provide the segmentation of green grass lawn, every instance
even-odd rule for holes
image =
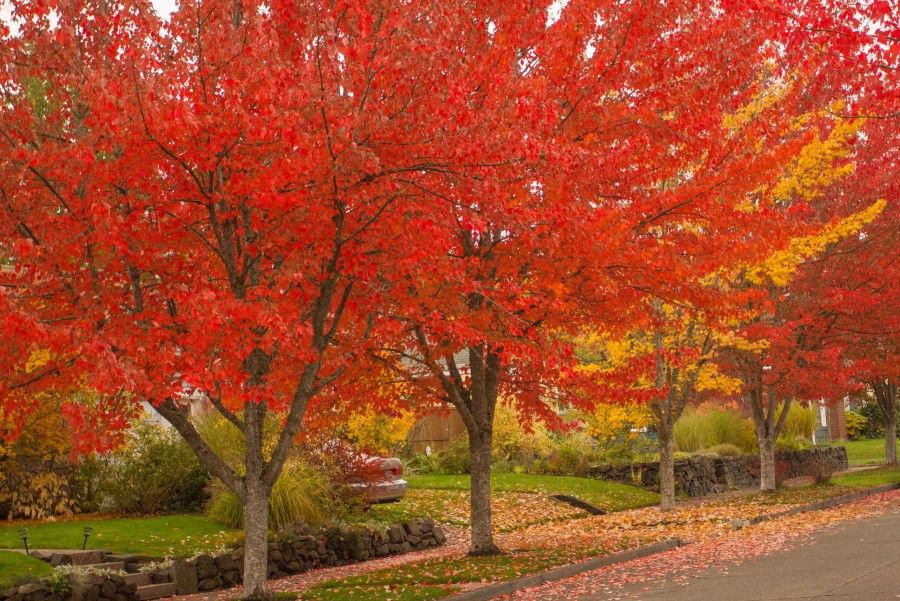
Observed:
[[[76,519],[37,523],[19,523],[0,527],[0,549],[22,548],[22,541],[17,532],[26,525],[29,530],[29,547],[33,549],[80,549],[82,545],[84,526],[91,526],[94,530],[87,543],[87,549],[104,549],[117,553],[131,553],[155,557],[183,557],[222,546],[234,538],[236,532],[200,516],[190,515],[172,515],[143,518],[107,518],[99,516],[80,516]]]
[[[868,488],[890,483],[900,482],[900,467],[895,466],[893,467],[884,467],[850,473],[834,477],[830,480],[832,484],[840,486],[846,486],[858,488]]]
[[[885,440],[883,438],[854,441],[850,441],[835,443],[835,446],[842,446],[846,447],[848,456],[848,461],[851,466],[872,465],[880,465],[884,464],[885,458]]]
[[[0,551],[0,590],[6,589],[23,580],[30,577],[36,578],[50,575],[53,571],[49,564],[20,553],[5,551]]]
[[[493,473],[492,478],[492,489],[497,491],[548,494],[568,494],[609,511],[616,511],[653,505],[659,502],[659,494],[639,488],[596,479],[567,476],[552,476],[506,473]],[[410,488],[446,490],[470,490],[470,475],[409,475],[407,478]]]

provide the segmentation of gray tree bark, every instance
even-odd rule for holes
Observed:
[[[676,504],[675,499],[675,485],[674,462],[675,443],[673,433],[674,424],[659,424],[659,446],[660,460],[659,475],[660,497],[660,508],[664,511],[669,511],[675,509]]]
[[[898,465],[897,444],[897,423],[896,418],[892,421],[885,424],[885,463],[888,465]]]
[[[760,475],[760,492],[775,492],[777,484],[776,477],[775,452],[775,439],[770,433],[759,439]]]
[[[885,464],[898,465],[897,448],[897,432],[898,410],[897,385],[892,379],[884,377],[880,377],[871,382],[885,429]]]
[[[785,401],[779,414],[776,390],[774,386],[769,386],[765,392],[762,383],[762,374],[761,367],[754,384],[748,393],[748,401],[758,440],[760,464],[760,491],[766,493],[775,492],[777,485],[775,453],[776,441],[783,429],[792,401],[789,397]]]
[[[488,427],[476,432],[469,432],[469,444],[471,468],[470,515],[471,525],[471,546],[469,554],[475,556],[499,554],[499,550],[493,539],[491,509],[491,464],[492,430]]]
[[[275,598],[267,585],[268,575],[268,502],[269,492],[258,486],[250,486],[243,501],[244,521],[244,562],[243,585],[243,598],[268,601]]]

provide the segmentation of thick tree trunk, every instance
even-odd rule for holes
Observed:
[[[748,402],[756,432],[759,449],[760,467],[760,492],[774,492],[776,488],[776,474],[775,453],[776,441],[784,426],[792,402],[791,398],[786,398],[783,402],[779,413],[775,386],[767,386],[767,394],[763,393],[761,371],[748,398]]]
[[[885,423],[885,463],[888,465],[898,465],[897,446],[897,420],[895,415],[893,420]]]
[[[248,483],[247,495],[243,503],[244,517],[244,570],[243,579],[244,599],[264,600],[269,601],[275,598],[267,585],[268,573],[268,495],[263,487]]]
[[[774,492],[776,488],[775,442],[775,437],[770,434],[759,438],[760,476],[760,492]]]
[[[887,465],[894,465],[898,464],[896,439],[897,431],[898,412],[897,393],[897,385],[895,381],[886,377],[880,377],[870,384],[873,388],[875,394],[877,405],[880,411],[885,430],[885,457]]]
[[[659,452],[660,456],[659,475],[660,497],[660,508],[664,511],[669,511],[675,509],[675,489],[674,456],[675,446],[672,431],[672,425],[659,423]]]
[[[471,495],[470,499],[471,533],[472,539],[469,554],[474,556],[499,554],[500,552],[493,539],[490,496],[492,431],[481,429],[477,431],[469,431],[470,462],[471,466]]]
[[[268,506],[273,482],[267,485],[265,477],[266,465],[263,453],[263,437],[267,408],[266,404],[249,401],[244,404],[244,430],[246,446],[245,464],[246,469],[244,498],[242,500],[244,515],[244,570],[243,581],[244,591],[243,598],[248,599],[269,601],[275,598],[267,585],[268,571]]]

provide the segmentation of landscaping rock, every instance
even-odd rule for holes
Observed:
[[[433,533],[433,537],[438,546],[443,545],[446,541],[446,537],[442,529],[439,525],[434,525]]]
[[[406,536],[404,527],[399,525],[390,527],[387,532],[390,543],[394,544],[398,544],[404,541]]]
[[[115,598],[118,588],[111,580],[107,579],[103,583],[100,588],[100,595],[102,598],[111,599]]]
[[[82,590],[81,601],[99,601],[100,597],[100,585],[98,584],[96,585],[88,586]]]
[[[172,567],[173,579],[176,585],[178,595],[186,595],[195,594],[199,591],[198,582],[197,570],[194,562],[186,560],[177,560]]]
[[[216,557],[214,561],[215,565],[219,570],[224,571],[238,570],[238,565],[234,558],[231,554],[226,554]],[[272,554],[270,554],[270,558],[272,558]]]
[[[45,583],[28,583],[19,587],[18,594],[29,597],[39,594],[43,596],[50,593],[49,589]]]

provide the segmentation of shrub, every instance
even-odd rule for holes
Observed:
[[[790,406],[783,430],[782,429],[781,436],[798,439],[804,441],[810,441],[815,428],[816,421],[814,409],[811,407],[805,407],[795,402]],[[783,405],[779,409],[778,415],[780,415]]]
[[[741,448],[731,443],[721,443],[704,450],[703,453],[724,457],[728,457],[739,456],[744,454]]]
[[[864,434],[867,424],[866,418],[858,412],[847,410],[849,411],[845,411],[845,417],[848,439],[854,441],[864,439]]]
[[[635,458],[635,451],[626,444],[620,443],[609,448],[603,455],[604,460],[609,463],[631,463]]]
[[[815,484],[822,486],[828,485],[831,483],[831,479],[833,475],[833,470],[825,467],[820,464],[816,464],[813,468],[813,470],[810,474],[813,478]]]
[[[436,454],[433,452],[430,456],[423,453],[414,453],[404,458],[404,472],[415,474],[432,474],[438,471],[436,464]]]
[[[499,403],[495,416],[491,460],[493,469],[500,472],[524,472],[542,474],[574,474],[586,470],[589,462],[599,458],[594,440],[586,434],[579,432],[560,434],[549,432],[544,424],[537,421],[529,432],[522,426],[513,407],[505,403]],[[470,472],[470,463],[467,433],[451,440],[448,449],[435,452],[430,459],[435,472],[448,474],[461,474]]]
[[[146,422],[141,422],[133,429],[131,437],[126,446],[98,458],[92,474],[87,478],[95,478],[95,482],[82,482],[82,490],[91,489],[95,491],[96,497],[95,501],[101,510],[117,513],[155,514],[198,510],[206,497],[204,490],[208,482],[209,475],[188,445],[172,430]]]
[[[811,447],[811,443],[795,437],[790,437],[782,435],[776,439],[775,447],[777,451],[791,451],[807,449]]]
[[[710,424],[713,434],[713,446],[730,444],[738,448],[738,450],[749,454],[755,452],[757,444],[755,430],[751,420],[740,415],[737,411],[731,410],[710,412]]]
[[[860,407],[858,411],[865,419],[865,424],[861,436],[864,438],[879,438],[884,436],[884,426],[881,412],[876,402],[871,399],[867,399]]]
[[[598,450],[595,440],[585,432],[573,432],[564,435],[560,434],[555,436],[550,448],[551,452],[547,466],[550,473],[557,475],[574,475],[579,476],[585,474],[591,464],[599,461],[603,455]]]
[[[470,472],[470,460],[468,438],[468,434],[464,434],[451,440],[448,449],[441,451],[437,451],[433,454],[435,470],[439,473],[446,474],[464,474]]]
[[[711,432],[707,425],[705,413],[693,410],[687,410],[675,424],[674,433],[676,448],[684,452],[697,452],[703,448],[710,446],[712,442]]]

